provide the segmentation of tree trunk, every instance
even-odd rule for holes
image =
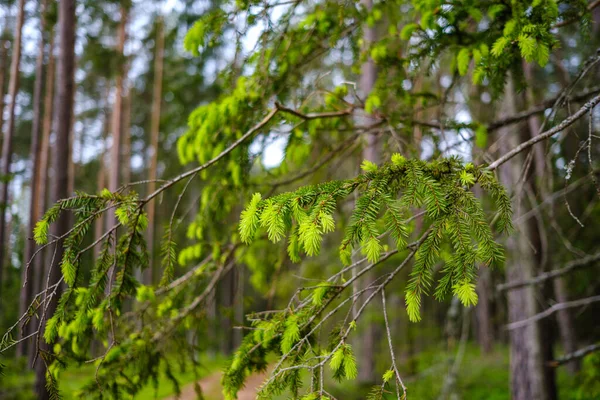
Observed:
[[[572,317],[568,309],[558,310],[556,317],[563,350],[567,354],[573,354],[577,349],[577,337]],[[553,286],[554,292],[557,302],[564,303],[569,301],[565,280],[560,277],[553,280]],[[567,369],[569,373],[574,374],[578,372],[580,368],[580,359],[576,358],[566,364]]]
[[[363,332],[360,339],[357,343],[358,364],[359,368],[358,381],[362,384],[373,384],[377,379],[375,357],[377,353],[376,347],[379,335],[379,330],[377,325],[372,321],[366,321]],[[359,86],[360,95],[366,99],[375,86],[377,74],[376,67],[374,61],[369,57],[366,62],[362,65]],[[381,147],[376,135],[370,133],[366,138],[366,144],[362,154],[363,159],[368,160],[376,164],[380,163],[380,155]],[[370,27],[365,25],[363,34],[364,44],[364,49],[368,49],[371,43],[376,40],[376,32],[374,27]],[[369,272],[364,277],[364,287],[370,284],[374,277],[373,273]],[[361,0],[361,4],[369,11],[373,5],[373,0]],[[371,117],[365,114],[360,117],[366,125],[373,122]],[[366,292],[362,298],[366,298],[370,292]]]
[[[111,192],[115,192],[119,187],[120,176],[121,172],[122,134],[123,89],[124,73],[124,65],[119,65],[115,81],[115,96],[113,104],[112,119],[112,141],[109,177],[108,178],[108,188]],[[127,8],[121,5],[121,20],[118,29],[117,35],[118,39],[116,51],[118,55],[123,55],[126,38],[126,30],[128,15]],[[113,212],[107,212],[107,230],[116,225],[116,218]],[[114,267],[111,266],[108,272],[108,276],[109,282],[106,287],[106,292],[109,293],[113,282],[114,272]]]
[[[234,349],[233,332],[233,319],[234,309],[233,311],[235,292],[235,274],[236,268],[234,268],[225,274],[219,283],[219,329],[219,337],[221,354],[228,355],[232,354]]]
[[[6,68],[7,63],[8,59],[8,49],[7,45],[9,42],[6,38],[8,32],[6,26],[1,33],[0,31],[0,134],[2,131],[4,119],[4,110],[5,102],[4,104],[5,94]],[[1,278],[1,271],[0,273],[0,280]],[[1,279],[0,282],[1,285]]]
[[[551,189],[548,185],[545,149],[543,145],[539,143],[533,147],[533,163],[532,176],[528,179],[526,187],[534,203],[537,198],[545,199],[550,196]],[[543,356],[544,373],[546,389],[548,394],[548,398],[557,399],[556,377],[555,369],[549,366],[549,362],[554,359],[553,350],[553,332],[550,319],[541,319],[540,324],[540,337]],[[545,222],[541,213],[536,213],[534,218],[529,220],[531,236],[529,240],[533,244],[536,268],[534,272],[536,275],[547,270],[548,264],[548,240],[545,227]],[[529,84],[525,93],[527,105],[533,107],[536,103],[532,86],[535,80],[533,63],[523,63],[524,74]],[[524,139],[530,139],[540,134],[543,129],[539,115],[533,115],[527,119],[530,134]],[[548,282],[541,286],[542,292],[538,299],[547,299],[551,297],[552,289]],[[543,308],[547,308],[550,304],[542,303]],[[537,206],[530,201],[531,208]]]
[[[34,91],[33,94],[33,112],[31,142],[30,152],[31,174],[29,220],[26,236],[24,256],[21,269],[21,274],[22,288],[20,293],[19,310],[19,315],[25,314],[30,303],[34,292],[33,271],[32,265],[29,265],[36,248],[35,243],[32,238],[34,227],[40,217],[38,213],[40,196],[38,191],[41,177],[39,168],[41,149],[40,137],[42,118],[42,97],[44,64],[45,34],[45,10],[47,6],[47,1],[43,0],[41,5],[40,16],[40,37],[36,62]],[[16,356],[20,357],[27,354],[30,341],[21,341],[16,348]],[[27,334],[30,329],[26,329],[22,331]]]
[[[510,347],[511,391],[513,400],[550,400],[555,398],[555,394],[550,388],[551,379],[547,376],[548,372],[544,362],[545,355],[540,323],[532,323],[524,327],[509,331]],[[530,243],[532,237],[531,226],[527,221],[522,221],[515,226],[515,230],[507,244],[508,257],[507,268],[507,278],[509,282],[528,279],[536,275],[536,257]],[[508,313],[510,322],[525,319],[535,314],[538,310],[535,287],[529,286],[508,293]],[[518,188],[517,183],[520,179],[523,172],[524,160],[522,155],[514,158],[506,165],[502,167],[500,172],[504,185],[509,188]],[[516,96],[512,81],[509,77],[505,92],[504,100],[501,109],[501,116],[512,115],[516,113]],[[505,137],[502,143],[504,147],[503,151],[516,147],[519,142],[519,135],[515,135],[515,127],[501,129],[498,137]],[[514,218],[518,220],[520,213],[527,212],[527,201],[523,199],[524,191],[519,189],[513,198]]]
[[[576,335],[572,318],[569,310],[563,309],[556,312],[556,320],[558,324],[561,341],[565,352],[571,353],[577,350],[577,346]],[[535,178],[532,183],[537,184],[535,188],[540,192],[542,198],[547,198],[549,190],[545,185],[546,158],[544,149],[541,143],[534,147]],[[564,277],[557,277],[552,281],[554,294],[558,302],[564,302],[568,301],[567,291],[565,285]],[[540,133],[541,127],[541,122],[539,116],[534,115],[527,119],[531,138]],[[533,65],[524,62],[524,73],[528,82],[534,82],[533,69]],[[576,359],[567,364],[567,369],[572,373],[578,372],[580,362]],[[526,94],[529,107],[536,104],[531,87],[528,87]],[[548,264],[546,256],[547,252],[545,248],[539,252],[541,256],[540,264],[543,268]],[[565,88],[568,84],[568,80],[563,76],[562,81]],[[544,322],[549,325],[549,320]],[[545,290],[550,291],[549,286]],[[545,332],[551,332],[548,328]]]
[[[4,117],[4,108],[6,71],[6,67],[8,59],[8,51],[7,44],[10,42],[5,38],[8,33],[7,29],[5,24],[5,27],[0,34],[0,139],[3,126]],[[3,280],[2,267],[2,263],[0,263],[0,296],[2,292]],[[2,312],[2,307],[0,307],[0,317]]]
[[[99,158],[99,164],[96,185],[97,193],[100,193],[106,186],[106,143],[110,127],[110,115],[108,111],[108,91],[102,104],[103,106],[104,117],[101,143],[101,150]],[[95,220],[94,231],[94,241],[97,242],[103,234],[105,226],[103,217]],[[94,248],[94,259],[97,259],[100,253],[102,245],[99,242]]]
[[[477,323],[477,337],[482,353],[489,353],[492,351],[494,342],[494,330],[492,321],[491,296],[494,290],[492,282],[492,278],[491,269],[484,267],[480,269],[477,287],[478,298],[478,302],[475,310]]]
[[[45,212],[47,207],[48,191],[47,187],[49,163],[50,143],[49,143],[52,126],[53,112],[53,95],[55,79],[55,61],[53,52],[54,44],[53,33],[50,31],[48,57],[46,72],[44,102],[44,111],[42,125],[42,131],[40,143],[40,152],[37,175],[39,176],[37,193],[39,198],[37,205],[37,210],[36,214],[40,219]],[[46,271],[44,259],[46,254],[45,250],[40,250],[30,266],[33,272],[33,294],[43,291],[47,269]],[[32,334],[37,328],[39,321],[29,325],[29,334]],[[33,347],[29,349],[29,358],[32,363],[36,349]]]
[[[162,96],[163,64],[164,64],[164,30],[162,18],[158,17],[156,22],[157,26],[157,34],[154,67],[153,98],[152,105],[151,134],[151,156],[149,172],[148,194],[156,191],[157,168],[158,156],[158,147],[160,127],[160,120]],[[155,231],[155,201],[153,198],[147,206],[148,218],[147,246],[150,259],[149,266],[144,274],[143,282],[150,285],[153,281],[153,270]]]
[[[131,183],[131,132],[130,128],[131,124],[131,103],[132,91],[130,87],[124,99],[123,112],[123,127],[122,125],[123,133],[123,155],[122,153],[123,164],[122,183],[127,184]]]
[[[61,0],[58,6],[59,39],[59,53],[57,73],[57,92],[55,117],[56,139],[52,151],[53,181],[50,201],[54,202],[67,196],[69,180],[68,170],[70,156],[69,151],[69,137],[71,133],[71,128],[74,97],[74,62],[75,26],[76,22],[75,15],[75,0]],[[43,359],[38,359],[36,367],[36,392],[38,400],[45,400],[49,398],[49,394],[46,388],[45,381],[46,366]],[[49,276],[49,283],[53,284],[59,280],[61,274],[59,264],[64,251],[62,242],[58,242],[56,249],[56,254],[50,267]],[[51,234],[55,237],[59,237],[65,234],[68,230],[69,215],[62,212],[58,219],[51,227]],[[51,316],[56,308],[59,292],[49,300],[47,315]],[[50,345],[40,340],[41,351],[50,351]]]
[[[54,96],[55,76],[54,39],[52,32],[49,39],[48,61],[46,75],[44,101],[44,111],[40,149],[40,159],[38,167],[39,168],[38,175],[40,176],[38,193],[40,197],[38,204],[38,208],[37,215],[41,217],[46,211],[48,195],[48,174],[50,158],[50,137],[52,129]],[[45,270],[43,261],[44,259],[43,254],[39,254],[34,261],[33,265],[34,271],[38,272],[33,276],[36,281],[35,292],[39,292],[43,289]]]
[[[2,281],[2,274],[5,267],[4,262],[7,258],[8,251],[6,225],[8,205],[8,198],[10,182],[11,164],[13,152],[12,143],[15,127],[15,117],[16,99],[18,94],[19,86],[22,33],[22,29],[24,21],[24,10],[25,0],[19,0],[12,51],[12,56],[10,70],[10,77],[8,91],[10,102],[8,110],[8,124],[4,133],[4,137],[2,149],[2,163],[0,171],[1,176],[0,185],[0,284]],[[2,295],[0,286],[0,297]]]

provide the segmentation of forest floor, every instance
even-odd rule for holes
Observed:
[[[220,382],[222,372],[217,372],[200,379],[198,382],[206,399],[215,400],[223,399]],[[266,377],[266,373],[254,374],[247,379],[245,387],[238,394],[238,400],[254,400],[258,389]],[[190,384],[182,388],[182,393],[178,400],[194,400],[197,398],[195,390],[194,384]],[[178,397],[173,396],[165,398],[167,400],[176,400]]]

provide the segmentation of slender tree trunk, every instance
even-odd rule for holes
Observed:
[[[108,180],[108,189],[114,193],[119,187],[120,177],[121,172],[122,134],[123,89],[124,75],[124,65],[120,65],[115,80],[115,96],[113,104],[112,119],[112,139],[111,156]],[[128,10],[123,4],[121,7],[121,20],[118,27],[117,36],[118,40],[116,50],[118,55],[123,55],[126,38],[126,31],[128,16]],[[113,212],[107,212],[107,230],[116,225],[116,218]],[[108,270],[109,283],[106,287],[106,293],[110,292],[114,274],[114,268],[112,267]]]
[[[3,130],[4,115],[5,97],[5,93],[6,69],[8,58],[8,49],[7,45],[9,42],[6,38],[8,33],[6,26],[0,34],[0,134]],[[1,278],[1,271],[0,273],[0,280]],[[1,285],[1,279],[0,282]]]
[[[492,351],[494,342],[494,330],[492,320],[492,315],[490,294],[492,294],[494,289],[492,283],[492,277],[491,270],[484,266],[480,271],[477,288],[478,298],[478,302],[475,310],[477,323],[477,338],[482,352],[489,353]]]
[[[132,91],[130,87],[124,99],[123,112],[123,155],[122,153],[123,161],[123,166],[122,183],[127,184],[131,183],[131,132],[130,128],[131,124],[131,111]]]
[[[15,117],[16,99],[19,91],[19,87],[22,33],[22,29],[24,21],[24,10],[25,0],[19,0],[12,51],[8,92],[10,100],[8,112],[8,124],[4,134],[2,150],[2,163],[0,171],[1,176],[0,183],[0,270],[0,284],[2,281],[2,275],[5,267],[4,263],[8,254],[6,221],[7,217],[11,167],[13,149],[12,143],[15,127]],[[2,295],[0,286],[0,297]]]
[[[48,57],[45,82],[44,110],[40,143],[40,151],[37,175],[39,176],[37,194],[38,198],[36,215],[41,218],[45,212],[47,207],[48,190],[47,188],[50,145],[49,141],[52,127],[53,109],[53,95],[55,79],[55,61],[53,51],[53,47],[54,41],[52,32],[50,31]],[[33,294],[38,293],[42,291],[45,282],[46,272],[44,259],[46,252],[42,250],[38,252],[30,267],[33,272]],[[29,334],[33,334],[39,323],[39,319],[35,323],[29,323]],[[30,362],[32,362],[36,352],[36,348],[32,346],[28,351]]]
[[[149,176],[148,193],[153,193],[156,189],[158,153],[158,147],[160,127],[160,120],[162,96],[163,67],[164,61],[164,29],[162,17],[158,17],[156,22],[157,26],[157,33],[155,54],[154,67],[153,97],[152,108],[151,131],[151,156],[149,172]],[[155,232],[155,200],[151,200],[147,206],[148,217],[147,246],[150,258],[149,266],[145,272],[143,279],[144,283],[149,284],[153,283],[153,268]]]
[[[378,326],[373,321],[369,321],[364,325],[364,329],[360,339],[357,343],[358,364],[359,368],[358,381],[363,384],[370,384],[376,381],[377,378],[376,373],[375,356],[377,352],[376,348],[379,335]],[[365,100],[373,89],[375,85],[377,74],[376,67],[374,61],[369,57],[367,61],[362,65],[359,86],[360,94]],[[380,163],[380,156],[381,146],[376,135],[370,133],[366,138],[366,144],[362,154],[363,159],[368,160],[376,164]],[[374,27],[365,26],[363,31],[364,47],[366,50],[376,39],[376,32]],[[365,287],[370,284],[374,277],[372,273],[366,273],[364,279],[364,283]],[[373,7],[373,0],[361,0],[361,4],[369,10]],[[361,116],[365,125],[374,122],[370,116],[365,114]],[[369,292],[364,295],[368,296]]]
[[[244,322],[244,301],[245,265],[240,265],[235,268],[235,286],[234,309],[234,322],[236,326],[242,326]],[[244,331],[241,329],[235,329],[233,333],[233,343],[234,349],[238,348],[241,344],[244,336]]]
[[[44,101],[44,111],[40,149],[40,160],[38,166],[38,175],[40,176],[38,193],[40,198],[38,205],[37,215],[41,217],[46,211],[48,195],[48,174],[50,159],[50,137],[52,129],[54,96],[55,76],[54,40],[53,33],[50,33],[49,43],[48,60],[46,75]],[[45,272],[42,253],[33,261],[34,277],[35,282],[36,280],[35,293],[40,292],[43,287]]]
[[[8,33],[7,29],[5,24],[5,27],[0,34],[1,39],[0,40],[0,140],[2,131],[4,119],[4,108],[6,71],[6,67],[8,59],[8,51],[7,44],[9,43],[6,37]],[[2,293],[3,280],[2,275],[3,277],[2,263],[0,263],[0,296]],[[0,307],[0,316],[2,313],[2,307]]]
[[[103,104],[104,117],[101,142],[101,150],[99,158],[99,164],[96,185],[97,193],[100,193],[106,186],[106,143],[110,128],[110,115],[108,111],[108,90],[107,92]],[[95,221],[94,230],[94,241],[97,242],[104,232],[105,226],[103,218],[99,218]],[[94,248],[94,259],[97,259],[101,250],[101,245],[97,244]]]
[[[565,352],[571,353],[577,350],[576,334],[573,321],[569,310],[563,309],[556,312],[556,320],[558,324],[561,341]],[[547,198],[549,191],[545,184],[546,158],[544,149],[541,143],[534,147],[534,156],[535,178],[531,184],[535,184],[534,191],[539,191],[542,198]],[[567,292],[565,282],[563,277],[558,277],[552,281],[554,294],[559,303],[568,301]],[[527,119],[531,138],[540,133],[541,129],[541,122],[539,116],[535,115]],[[533,64],[523,63],[525,76],[528,82],[534,82],[533,69]],[[546,246],[545,248],[538,252],[542,269],[548,264]],[[577,359],[567,364],[567,369],[572,373],[578,372],[579,367],[579,363]],[[527,100],[530,106],[536,104],[532,89],[528,87],[526,92]],[[563,78],[563,84],[565,87],[568,83],[567,79]],[[550,333],[550,326],[545,331]],[[549,324],[549,320],[544,323]],[[545,290],[550,291],[549,287]]]
[[[537,198],[546,199],[550,194],[550,189],[547,184],[547,174],[545,150],[543,144],[540,143],[533,147],[533,167],[531,171],[531,176],[526,183],[526,190],[529,191],[530,203],[530,208],[537,206],[531,201]],[[540,328],[540,337],[544,369],[544,382],[548,399],[557,399],[557,394],[555,368],[550,367],[549,362],[554,359],[553,350],[553,332],[550,319],[544,319],[539,322]],[[541,213],[536,213],[535,218],[529,219],[530,229],[530,243],[534,245],[535,268],[534,272],[536,275],[547,270],[548,264],[548,239],[546,233],[544,218]],[[530,84],[525,92],[527,106],[532,106],[536,103],[532,85],[535,80],[533,64],[523,62],[524,75]],[[542,132],[542,124],[539,115],[533,115],[526,121],[530,132],[524,139],[531,139]],[[544,299],[550,298],[552,290],[549,282],[541,286],[541,295],[537,298]],[[550,306],[542,302],[544,308]]]
[[[38,215],[39,207],[39,189],[40,173],[39,166],[41,150],[40,136],[42,121],[42,99],[44,64],[45,34],[45,10],[48,2],[44,0],[41,5],[40,16],[40,37],[36,62],[34,91],[33,94],[33,113],[30,156],[31,172],[29,220],[26,236],[24,256],[21,269],[21,274],[22,288],[20,293],[19,310],[19,315],[25,314],[32,298],[34,285],[33,278],[33,268],[29,264],[36,248],[35,243],[32,238],[34,228],[41,215]],[[30,341],[23,341],[18,344],[16,351],[16,356],[20,357],[27,353]],[[25,334],[30,330],[26,329]]]
[[[55,121],[56,133],[56,140],[53,147],[52,164],[54,173],[50,201],[54,202],[68,195],[68,186],[69,182],[68,169],[70,156],[69,151],[69,137],[72,131],[71,127],[73,110],[74,94],[74,75],[75,57],[74,53],[75,35],[75,0],[61,0],[58,5],[59,41],[59,53],[57,73],[57,91]],[[38,400],[45,400],[49,398],[45,383],[46,366],[43,359],[38,359],[36,367],[36,392]],[[53,284],[60,279],[60,268],[59,264],[64,251],[62,242],[58,242],[56,250],[56,255],[50,267],[49,276],[49,283]],[[69,215],[63,212],[51,227],[51,234],[55,237],[59,237],[68,231]],[[47,312],[50,316],[54,313],[58,299],[58,294],[50,299]],[[50,350],[50,345],[41,340],[41,350],[46,351]]]
[[[234,348],[233,335],[233,316],[234,312],[233,307],[235,292],[235,267],[233,269],[226,273],[219,284],[219,298],[220,302],[219,307],[220,310],[219,315],[219,339],[222,354],[228,355],[232,354]]]
[[[572,317],[568,310],[559,310],[556,317],[558,324],[560,337],[564,352],[568,354],[574,353],[577,349],[577,337]],[[556,299],[560,304],[569,301],[568,293],[564,278],[553,279],[553,288]],[[566,366],[569,373],[574,374],[578,372],[580,368],[580,359],[574,359],[567,363]]]
[[[532,323],[524,327],[509,331],[510,349],[511,391],[513,400],[550,400],[554,398],[553,394],[549,387],[548,371],[544,362],[545,357],[541,327],[540,323]],[[531,225],[525,221],[517,224],[514,232],[507,244],[508,255],[507,272],[508,281],[528,279],[536,275],[536,257],[530,243],[532,235]],[[525,319],[535,314],[538,309],[535,289],[532,285],[508,293],[508,313],[510,322]],[[518,156],[502,167],[500,173],[505,186],[514,189],[516,193],[513,197],[515,214],[525,212],[526,206],[525,191],[520,189],[519,181],[523,172],[524,160],[522,156]],[[517,101],[512,81],[509,77],[501,110],[502,115],[512,115],[516,113]],[[507,138],[503,141],[504,150],[514,148],[519,143],[520,137],[515,134],[515,128],[511,127],[499,132],[499,136]],[[514,215],[517,220],[519,215]]]

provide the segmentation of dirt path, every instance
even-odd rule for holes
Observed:
[[[221,380],[221,372],[217,372],[203,378],[198,382],[201,387],[206,400],[222,400],[223,396],[221,393],[220,378]],[[253,374],[247,379],[245,387],[238,394],[238,400],[255,400],[257,390],[264,380],[267,374]],[[197,399],[193,383],[182,388],[182,393],[178,400],[193,400]],[[176,400],[176,397],[172,396],[164,400]]]

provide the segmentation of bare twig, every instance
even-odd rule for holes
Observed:
[[[547,317],[558,311],[566,309],[579,307],[597,302],[600,302],[600,295],[594,296],[572,301],[554,304],[553,306],[541,312],[523,320],[518,321],[510,323],[506,327],[507,330],[512,330],[524,327],[534,322],[538,321]]]
[[[522,143],[518,146],[502,156],[492,163],[487,168],[492,171],[496,169],[503,164],[523,151],[531,147],[537,143],[546,139],[562,131],[574,123],[579,119],[585,115],[599,103],[600,103],[600,95],[597,95],[581,107],[579,110],[556,126],[544,132],[543,132],[527,141]]]
[[[500,284],[496,286],[496,291],[505,291],[517,289],[526,286],[540,284],[548,280],[556,278],[571,272],[591,265],[600,260],[600,252],[595,254],[572,261],[568,263],[562,268],[550,271],[542,274],[530,279]]]
[[[402,387],[403,393],[402,399],[405,400],[407,397],[407,389],[404,384],[399,372],[396,361],[395,353],[394,353],[391,333],[388,320],[386,304],[386,300],[385,289],[382,289],[381,296],[382,294],[382,305],[385,324],[390,352],[390,355],[392,360],[392,364],[396,378],[398,384]]]
[[[573,360],[582,358],[589,354],[595,352],[600,351],[600,343],[596,343],[577,350],[571,353],[566,354],[563,356],[553,361],[549,362],[549,365],[553,367],[557,367],[564,364],[568,363]]]

